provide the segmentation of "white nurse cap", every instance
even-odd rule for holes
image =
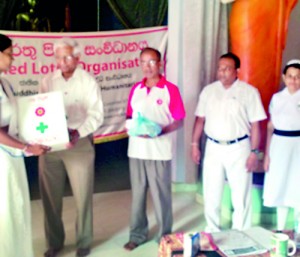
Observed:
[[[298,59],[293,59],[289,61],[288,61],[286,65],[286,66],[294,64],[299,64],[300,66],[300,60]]]

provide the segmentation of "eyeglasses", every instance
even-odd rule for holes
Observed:
[[[226,72],[234,70],[235,68],[228,66],[222,68],[220,67],[218,67],[217,72]]]
[[[58,61],[62,61],[63,60],[65,62],[69,62],[73,61],[74,57],[73,55],[69,55],[67,56],[55,56],[55,59]]]
[[[160,61],[156,60],[152,60],[146,61],[140,60],[140,62],[141,66],[145,66],[149,65],[153,67],[154,66]]]

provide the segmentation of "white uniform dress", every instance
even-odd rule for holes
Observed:
[[[31,231],[30,200],[24,160],[21,155],[21,151],[14,151],[0,144],[0,224],[0,255],[7,257],[33,257],[32,238]],[[9,125],[12,112],[13,106],[0,85],[0,126],[3,127]],[[19,155],[19,157],[13,157],[13,155]]]
[[[263,199],[264,197],[264,205],[271,207],[288,207],[299,208],[300,204],[299,184],[300,180],[300,136],[296,137],[281,136],[273,134],[271,139],[270,150],[270,161],[269,170],[265,176]],[[290,94],[286,88],[280,92],[275,94],[272,98],[269,109],[271,120],[276,130],[295,131],[300,130],[300,90],[293,94]]]

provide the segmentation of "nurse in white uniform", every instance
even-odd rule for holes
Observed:
[[[300,60],[291,60],[285,66],[282,77],[286,87],[281,91],[273,95],[269,106],[270,120],[268,123],[268,129],[266,149],[265,154],[264,167],[266,171],[263,196],[264,200],[264,205],[268,207],[277,207],[277,230],[284,230],[288,213],[290,208],[294,208],[295,219],[299,220],[300,204],[299,184],[300,180],[300,92]]]
[[[13,93],[9,84],[6,80],[0,78],[0,170],[0,255],[7,257],[33,257],[31,229],[30,204],[28,186],[23,156],[25,152],[32,155],[39,155],[45,153],[49,148],[38,145],[29,145],[19,141],[15,138],[16,130],[15,122],[14,102]],[[0,34],[0,72],[7,71],[11,64],[13,59],[12,44],[11,40],[4,35]]]

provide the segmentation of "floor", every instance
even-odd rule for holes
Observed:
[[[128,241],[129,233],[129,225],[131,198],[127,152],[127,147],[128,143],[127,139],[117,141],[95,145],[96,154],[95,167],[95,183],[93,200],[94,202],[94,243],[90,257],[153,257],[157,256],[158,250],[158,244],[153,239],[157,228],[152,205],[151,197],[149,196],[147,208],[148,212],[150,233],[148,242],[131,252],[124,250],[123,245]],[[177,191],[173,193],[173,213],[174,219],[173,232],[182,231],[188,232],[193,231],[203,231],[205,223],[203,213],[203,206],[199,201],[199,195],[196,196],[195,191],[189,192],[179,192]],[[42,207],[39,193],[38,184],[37,159],[33,157],[26,159],[26,164],[29,182],[30,192],[32,202],[33,238],[35,257],[43,257],[43,253],[46,249],[44,233]],[[59,256],[62,257],[75,257],[75,214],[74,201],[69,183],[67,183],[65,192],[63,214],[66,236],[65,247]],[[231,225],[225,222],[224,228],[228,227]]]
[[[152,204],[151,198],[149,195],[147,210],[148,210],[149,226],[150,230],[149,235],[149,241],[131,252],[124,250],[123,245],[128,241],[131,198],[131,190],[124,190],[122,191],[98,193],[94,194],[94,243],[90,257],[153,257],[157,256],[158,250],[158,245],[153,238],[157,229]],[[173,195],[173,212],[174,220],[173,231],[203,231],[204,225],[203,206],[197,202],[195,192],[175,192]],[[65,196],[64,203],[63,216],[66,234],[66,238],[65,247],[59,256],[64,257],[71,257],[75,256],[75,215],[74,200],[72,196]],[[40,200],[32,200],[33,240],[35,257],[42,257],[46,248],[44,236],[42,206]]]
[[[94,243],[90,257],[152,257],[157,256],[158,250],[158,245],[154,239],[155,233],[157,228],[152,205],[151,197],[149,196],[147,209],[149,221],[149,241],[131,252],[124,250],[123,245],[128,241],[129,235],[129,223],[130,215],[131,197],[127,151],[128,139],[123,139],[117,141],[95,145],[96,154],[95,167],[95,183],[93,200],[94,202]],[[201,231],[204,227],[203,206],[196,201],[196,196],[195,192],[189,192],[179,193],[177,192],[173,194],[173,201],[174,231]],[[33,228],[33,240],[35,257],[42,257],[43,253],[46,249],[44,233],[42,208],[38,186],[37,158],[32,157],[26,159],[26,164],[29,181],[30,193],[31,197]],[[67,183],[65,192],[63,214],[66,236],[65,247],[59,256],[62,257],[75,257],[75,214],[74,201],[70,187]]]

